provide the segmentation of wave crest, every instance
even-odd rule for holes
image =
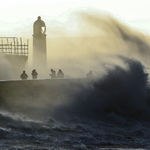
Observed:
[[[148,85],[148,74],[144,70],[144,66],[138,61],[130,59],[124,57],[120,57],[126,65],[126,69],[116,65],[111,69],[107,69],[107,74],[98,80],[93,82],[93,85],[89,88],[85,88],[76,93],[73,98],[69,102],[62,106],[57,107],[54,111],[53,115],[57,118],[68,118],[70,119],[75,117],[79,118],[84,117],[84,118],[99,119],[103,117],[109,113],[114,113],[123,117],[136,119],[145,120],[149,119],[150,112],[149,110],[147,89]]]

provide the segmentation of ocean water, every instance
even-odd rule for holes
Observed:
[[[90,86],[79,86],[77,92],[70,92],[69,90],[65,93],[68,97],[62,96],[59,97],[59,102],[63,99],[63,103],[58,103],[50,107],[50,104],[47,108],[45,105],[36,107],[32,106],[32,113],[34,112],[34,117],[28,112],[22,111],[16,112],[12,111],[7,107],[7,103],[3,103],[3,107],[1,107],[0,120],[0,149],[20,150],[26,149],[37,150],[98,150],[100,149],[107,150],[144,149],[150,149],[150,99],[149,76],[146,72],[144,66],[138,61],[126,58],[122,58],[127,67],[114,66],[113,68],[107,70],[107,74],[95,80],[91,79],[91,83]],[[74,85],[70,85],[71,88]],[[64,101],[66,97],[67,101]],[[42,101],[41,96],[40,99]]]

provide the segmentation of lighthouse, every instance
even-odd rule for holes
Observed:
[[[36,69],[41,72],[42,75],[45,71],[46,73],[47,64],[47,60],[46,43],[46,26],[44,22],[43,20],[42,22],[40,15],[37,20],[34,22],[33,27],[33,68]]]

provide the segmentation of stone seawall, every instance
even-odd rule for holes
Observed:
[[[6,81],[0,81],[0,106],[1,110],[6,110],[12,112],[24,112],[35,115],[36,111],[41,111],[44,109],[49,109],[65,102],[73,97],[77,93],[78,93],[84,88],[88,87],[92,85],[91,82],[94,82],[85,78],[82,79],[51,79],[31,80],[26,80]]]

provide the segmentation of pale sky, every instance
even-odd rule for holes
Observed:
[[[0,32],[1,36],[8,35],[6,36],[11,36],[17,34],[17,35],[23,31],[19,31],[23,29],[24,29],[24,32],[28,31],[30,27],[28,26],[32,26],[34,22],[37,18],[37,16],[41,16],[43,21],[49,22],[48,21],[48,19],[51,20],[53,19],[62,22],[67,19],[68,16],[63,14],[67,14],[68,12],[75,11],[97,11],[106,13],[110,14],[122,22],[123,22],[129,26],[138,30],[146,34],[150,34],[150,0],[40,0],[42,1],[36,0],[38,1],[32,0],[3,0],[0,5],[0,27],[1,25]]]

